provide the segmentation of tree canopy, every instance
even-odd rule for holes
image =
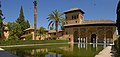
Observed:
[[[56,33],[57,37],[58,37],[57,33],[58,35],[58,25],[61,24],[61,20],[64,19],[63,16],[63,14],[57,10],[53,10],[52,13],[49,14],[47,19],[48,19],[49,22],[48,27],[53,27],[55,24]]]
[[[21,33],[22,36],[24,34],[24,30],[30,27],[29,21],[27,20],[26,22],[24,15],[23,9],[21,5],[20,12],[20,14],[17,20],[16,19],[16,23],[20,24],[22,32]]]
[[[22,31],[21,26],[20,24],[13,22],[8,22],[7,26],[9,30],[9,35],[8,39],[9,39],[12,40],[10,39],[14,40],[18,40],[21,36]]]
[[[10,36],[9,34],[9,39],[13,39],[16,40],[20,38],[24,33],[24,30],[30,27],[29,21],[27,20],[25,20],[24,14],[22,6],[21,5],[19,17],[17,18],[16,22],[8,22],[7,27],[8,25],[9,32]]]
[[[3,15],[1,7],[1,0],[0,2],[0,38],[3,38],[4,36],[4,27],[3,20],[6,18],[4,17],[3,16]]]
[[[46,28],[42,27],[41,27],[37,30],[37,34],[40,35],[40,40],[41,38],[41,37],[46,35]]]
[[[118,3],[116,12],[117,14],[116,26],[117,26],[118,33],[120,36],[120,0]]]

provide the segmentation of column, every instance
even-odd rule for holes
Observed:
[[[86,39],[84,37],[83,40],[84,38],[84,43],[86,43]]]
[[[98,36],[96,34],[96,45],[98,42]]]
[[[87,35],[86,37],[86,44],[87,42]]]
[[[106,34],[104,34],[104,44],[106,44]]]
[[[104,49],[106,46],[106,34],[104,34]]]

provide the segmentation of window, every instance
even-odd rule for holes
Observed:
[[[77,24],[77,21],[76,22]]]
[[[74,15],[74,19],[76,19],[76,15]]]
[[[74,19],[74,16],[72,16],[72,19]]]
[[[67,20],[67,15],[66,18]]]
[[[66,34],[68,34],[67,31]]]
[[[78,15],[74,15],[73,14],[72,19],[76,19],[80,16]]]
[[[56,33],[53,34],[56,35]]]
[[[77,15],[77,19],[79,16],[80,15]]]
[[[62,35],[63,37],[63,32]]]
[[[68,24],[68,22],[65,23]]]

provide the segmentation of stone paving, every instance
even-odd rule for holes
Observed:
[[[3,50],[5,49],[0,48],[0,57],[19,57],[17,56],[12,54],[6,51]]]
[[[115,57],[115,56],[112,49],[111,50],[112,46],[108,46],[105,48],[94,57]]]

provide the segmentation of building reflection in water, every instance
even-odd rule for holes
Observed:
[[[86,48],[86,50],[87,50],[89,46],[88,45],[90,44],[82,43],[78,43],[78,48]],[[95,43],[91,44],[92,49],[93,48],[96,48],[97,51],[97,46],[99,46]]]

